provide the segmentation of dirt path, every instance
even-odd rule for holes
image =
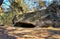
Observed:
[[[13,36],[9,36],[6,29],[2,27],[0,27],[0,39],[17,39]]]
[[[0,27],[0,39],[60,39],[60,30],[56,28],[53,29],[52,27],[52,29],[50,28],[51,29],[47,28],[42,28],[44,29],[40,28],[24,28],[12,27]],[[56,31],[56,29],[57,29],[57,30]]]

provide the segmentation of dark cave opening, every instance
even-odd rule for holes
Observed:
[[[36,27],[36,26],[30,23],[18,22],[14,24],[14,27],[18,27],[27,28],[32,28]]]

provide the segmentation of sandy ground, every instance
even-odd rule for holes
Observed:
[[[7,27],[2,26],[4,27],[0,27],[0,39],[60,39],[60,28],[50,28],[52,27],[48,28],[23,28],[17,27],[13,27],[7,26],[9,27],[5,26]]]

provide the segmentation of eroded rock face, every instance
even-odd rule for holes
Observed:
[[[25,14],[23,17],[19,18],[16,17],[13,19],[13,23],[14,25],[19,26],[23,26],[21,25],[22,23],[25,27],[25,23],[28,28],[29,24],[30,26],[34,25],[34,26],[45,27],[50,27],[48,26],[57,27],[55,26],[59,27],[59,25],[60,25],[58,21],[56,21],[56,22],[50,19],[47,19],[46,21],[46,17],[49,17],[49,14],[43,16],[43,14],[41,17],[40,13],[41,14],[40,12],[37,12],[33,13]],[[36,15],[36,13],[37,13],[37,14]],[[22,15],[21,14],[21,16],[22,16]],[[17,24],[18,25],[16,25],[16,24]],[[32,25],[30,25],[30,24],[31,24]]]
[[[59,20],[56,18],[56,12],[58,12],[56,10],[57,5],[55,3],[52,3],[49,7],[47,7],[47,9],[44,10],[41,10],[41,11],[35,11],[35,12],[24,13],[24,14],[20,15],[17,17],[17,22],[30,23],[36,26],[39,26],[39,27],[49,27],[49,26],[56,27],[56,26],[59,27],[60,24],[59,23],[58,21],[55,20]],[[12,21],[16,23],[16,21]],[[48,11],[48,12],[47,12]],[[14,19],[15,20],[15,19]],[[56,21],[56,22],[55,22]]]
[[[54,23],[53,27],[58,28],[60,28],[60,22],[54,22]]]
[[[37,12],[31,12],[32,13],[24,14],[24,16],[20,18],[20,17],[17,18],[17,17],[14,17],[14,19],[13,19],[13,24],[17,24],[18,25],[17,23],[22,24],[22,23],[26,23],[28,25],[28,24],[33,24],[29,26],[35,25],[35,26],[45,26],[46,25],[45,22],[42,20],[45,19],[45,17],[47,17],[48,16],[48,14],[47,15],[44,15],[45,13],[44,14],[40,13],[40,11],[37,11]],[[23,22],[21,23],[21,22]],[[22,15],[21,16],[22,16]],[[44,16],[43,15],[44,15]],[[45,17],[44,16],[45,16]],[[20,19],[20,20],[19,20]]]

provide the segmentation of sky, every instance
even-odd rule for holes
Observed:
[[[30,10],[31,9],[34,7],[37,8],[39,5],[37,0],[32,0],[34,1],[30,0],[24,0],[24,3],[28,4]],[[52,3],[53,0],[41,0],[46,3],[45,4],[48,8],[48,5]]]
[[[31,9],[34,7],[35,7],[39,6],[38,2],[35,0],[31,1],[33,0],[24,0],[24,3],[28,4],[30,10]]]
[[[8,12],[9,7],[10,9],[11,2],[10,4],[9,0],[4,0],[2,6],[0,7],[2,7],[4,12]]]

